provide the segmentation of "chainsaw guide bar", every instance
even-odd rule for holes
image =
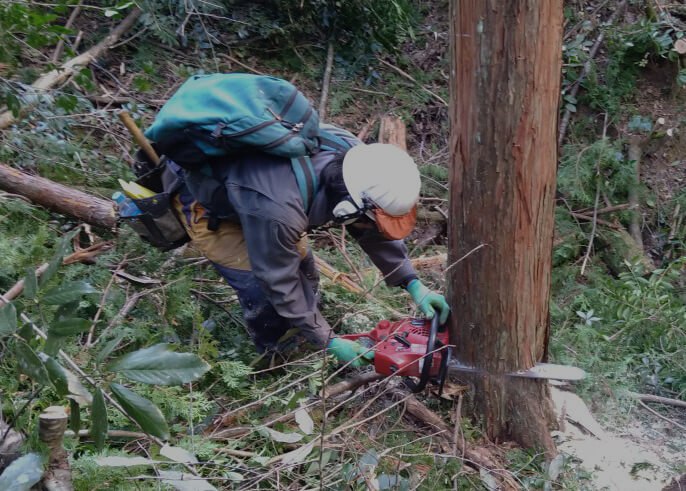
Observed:
[[[536,363],[535,366],[529,369],[505,373],[502,375],[510,377],[541,379],[549,379],[565,381],[578,381],[584,379],[586,375],[585,371],[577,367],[547,363]],[[474,373],[478,374],[487,372],[474,367],[462,364],[456,360],[448,363],[448,372]]]

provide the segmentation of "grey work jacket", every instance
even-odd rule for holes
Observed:
[[[246,244],[252,269],[269,300],[279,315],[289,320],[291,326],[300,329],[304,337],[317,346],[323,346],[330,333],[330,328],[318,310],[315,297],[304,292],[309,287],[299,272],[301,257],[295,245],[304,233],[331,221],[333,207],[337,204],[329,200],[325,189],[320,187],[312,200],[310,211],[306,212],[289,159],[258,152],[248,152],[231,158],[230,164],[215,163],[212,167],[213,178],[224,184],[227,199],[217,208],[216,203],[199,202],[219,218],[240,223]],[[347,228],[374,264],[379,268],[389,286],[396,286],[416,276],[403,241],[385,239],[375,227],[358,228],[353,225]],[[311,159],[319,183],[322,170],[335,158],[334,152],[320,152]],[[197,199],[204,181],[196,177],[187,179],[189,190]],[[354,145],[362,143],[348,132],[335,128],[326,128],[345,138]]]

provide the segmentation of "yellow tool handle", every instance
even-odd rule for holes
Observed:
[[[159,162],[159,157],[147,139],[138,127],[130,115],[128,111],[124,110],[118,113],[119,118],[129,131],[138,145],[139,145],[156,166]]]

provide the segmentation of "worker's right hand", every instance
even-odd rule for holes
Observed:
[[[329,343],[326,350],[340,361],[346,363],[356,358],[356,360],[349,365],[351,366],[363,366],[368,364],[373,361],[375,352],[355,341],[338,337],[334,337]],[[359,355],[363,355],[358,358]]]

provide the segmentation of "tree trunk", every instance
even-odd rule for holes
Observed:
[[[28,174],[12,167],[0,164],[0,189],[23,196],[38,204],[58,213],[70,215],[89,224],[105,228],[114,228],[116,220],[112,202],[77,190],[38,176]]]
[[[554,421],[547,383],[501,376],[504,372],[529,368],[546,357],[549,329],[549,301],[554,219],[554,201],[557,155],[556,134],[560,85],[562,22],[562,2],[546,0],[452,0],[451,5],[451,151],[452,155],[449,239],[449,295],[452,309],[451,334],[459,360],[484,369],[475,379],[475,407],[482,418],[487,435],[493,439],[512,438],[523,446],[543,449],[549,457],[557,452],[547,427]],[[485,245],[460,261],[481,244]]]

